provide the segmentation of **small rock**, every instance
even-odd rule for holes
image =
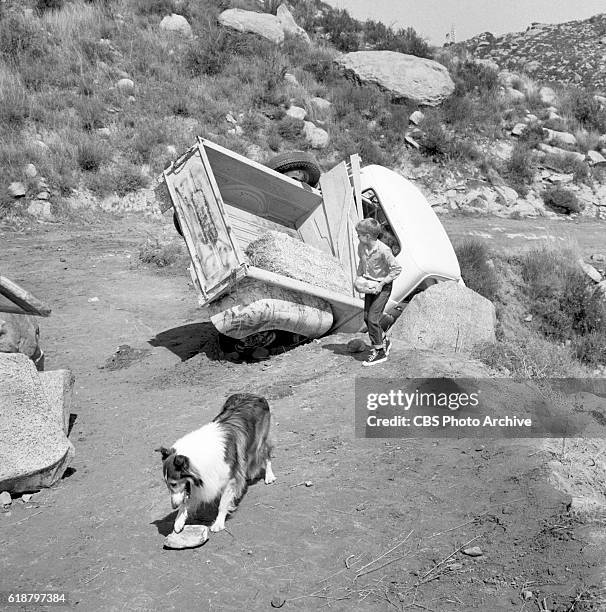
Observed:
[[[309,487],[313,486],[313,482],[311,481],[305,481],[305,484],[304,482],[305,487]]]
[[[88,299],[88,302],[91,303],[98,302],[99,300],[99,298],[97,297],[92,297]]]
[[[598,151],[590,150],[587,154],[588,160],[591,165],[606,165],[606,158],[600,153]]]
[[[524,590],[522,593],[522,598],[526,601],[528,601],[532,599],[533,597],[533,592],[529,590]]]
[[[32,498],[33,494],[23,494],[21,498],[24,503],[28,503]]]
[[[293,85],[299,85],[299,83],[295,76],[292,74],[288,72],[284,74],[284,80],[289,83]]]
[[[180,533],[175,533],[174,531],[165,538],[164,543],[164,548],[173,549],[185,549],[198,547],[204,544],[208,539],[208,527],[201,525],[186,525]]]
[[[30,163],[25,166],[24,171],[25,175],[29,178],[34,178],[38,175],[35,165]]]
[[[525,131],[526,127],[527,127],[525,123],[517,123],[513,128],[511,132],[511,134],[515,136],[519,136]]]
[[[15,198],[22,197],[26,195],[26,188],[24,184],[20,182],[12,182],[8,188],[8,194]]]
[[[192,27],[184,16],[172,13],[170,16],[165,16],[160,23],[160,29],[170,32],[174,32],[186,37],[192,37]]]
[[[132,95],[134,91],[134,83],[131,79],[127,78],[121,78],[116,84],[117,89],[124,95]]]
[[[285,603],[285,599],[280,597],[274,597],[271,601],[271,606],[274,608],[281,608]]]
[[[226,121],[230,123],[235,125],[237,124],[237,120],[235,119],[231,113],[228,113],[225,118],[226,118]]]
[[[312,147],[312,148],[319,149],[325,148],[329,142],[329,136],[326,131],[316,126],[311,122],[305,120],[304,127],[304,133],[305,137]]]
[[[473,557],[478,557],[483,555],[484,554],[480,547],[476,546],[468,548],[467,548],[462,551],[462,553],[468,556]]]
[[[452,571],[455,571],[463,568],[463,564],[458,562],[456,562],[451,564],[447,567]]]
[[[524,318],[525,323],[526,322],[531,322],[533,320],[533,316],[531,313]]]
[[[12,499],[10,494],[8,491],[4,491],[0,493],[0,505],[4,506],[8,506],[12,503]]]
[[[585,274],[591,278],[594,282],[598,283],[602,281],[601,274],[597,270],[597,269],[589,264],[585,263],[582,259],[579,259],[578,263],[581,268]]]
[[[41,200],[48,200],[50,196],[49,192],[47,191],[41,191],[36,195],[36,199]]]
[[[419,125],[421,122],[425,117],[425,115],[419,110],[415,110],[409,117],[409,121],[415,125]]]
[[[595,253],[590,256],[591,261],[592,260],[598,262],[602,262],[606,261],[606,257],[603,254]]]
[[[286,110],[286,115],[296,119],[304,120],[307,114],[306,109],[296,106],[292,106]]]

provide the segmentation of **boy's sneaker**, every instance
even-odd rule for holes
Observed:
[[[392,344],[391,340],[387,337],[385,337],[383,347],[384,353],[385,351],[386,356],[389,356]]]
[[[361,364],[364,366],[370,366],[387,361],[387,356],[384,349],[382,348],[380,349],[373,349],[370,355],[366,361]]]

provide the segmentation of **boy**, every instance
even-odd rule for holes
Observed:
[[[370,366],[386,361],[391,345],[391,341],[385,337],[380,324],[380,320],[392,290],[392,282],[401,272],[401,267],[397,262],[390,248],[378,239],[381,232],[381,225],[374,219],[364,219],[356,225],[359,242],[358,250],[359,260],[357,275],[378,282],[372,293],[365,293],[364,319],[367,325],[370,340],[373,348],[369,357],[362,366]]]

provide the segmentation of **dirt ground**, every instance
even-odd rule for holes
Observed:
[[[555,458],[538,440],[363,440],[354,438],[353,382],[362,372],[359,356],[345,352],[346,336],[332,336],[256,364],[232,364],[214,358],[209,322],[205,322],[186,272],[171,274],[138,265],[138,244],[163,231],[159,223],[126,216],[78,227],[42,226],[19,232],[2,230],[2,274],[25,286],[52,306],[53,316],[40,322],[47,369],[70,368],[77,378],[71,412],[77,416],[70,437],[77,451],[70,471],[56,487],[36,494],[27,504],[18,498],[0,518],[0,590],[66,591],[72,608],[84,610],[273,610],[310,610],[557,611],[601,610],[606,585],[605,522],[578,520],[568,512],[571,497],[554,488],[549,462]],[[202,548],[182,551],[163,550],[163,541],[174,521],[156,449],[212,419],[230,392],[260,392],[269,399],[273,416],[276,484],[251,486],[223,532],[212,536]],[[486,370],[470,360],[407,349],[395,341],[390,360],[372,371],[378,376],[482,375]],[[502,247],[517,248],[529,242],[502,236],[531,230],[522,221],[444,220],[452,237],[491,230]],[[604,224],[587,223],[575,233],[585,254],[605,251]],[[544,230],[565,236],[576,226],[555,222]],[[464,555],[461,549],[477,546],[482,556]]]

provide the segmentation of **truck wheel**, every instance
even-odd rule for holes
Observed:
[[[173,215],[173,220],[174,226],[177,232],[183,237],[183,235],[180,222],[177,216],[176,212],[174,212]]]
[[[321,174],[321,170],[319,164],[312,155],[302,151],[297,151],[293,152],[289,152],[278,155],[268,161],[265,165],[270,168],[280,173],[287,174],[297,172],[301,177],[294,176],[292,177],[313,187],[317,187]]]

